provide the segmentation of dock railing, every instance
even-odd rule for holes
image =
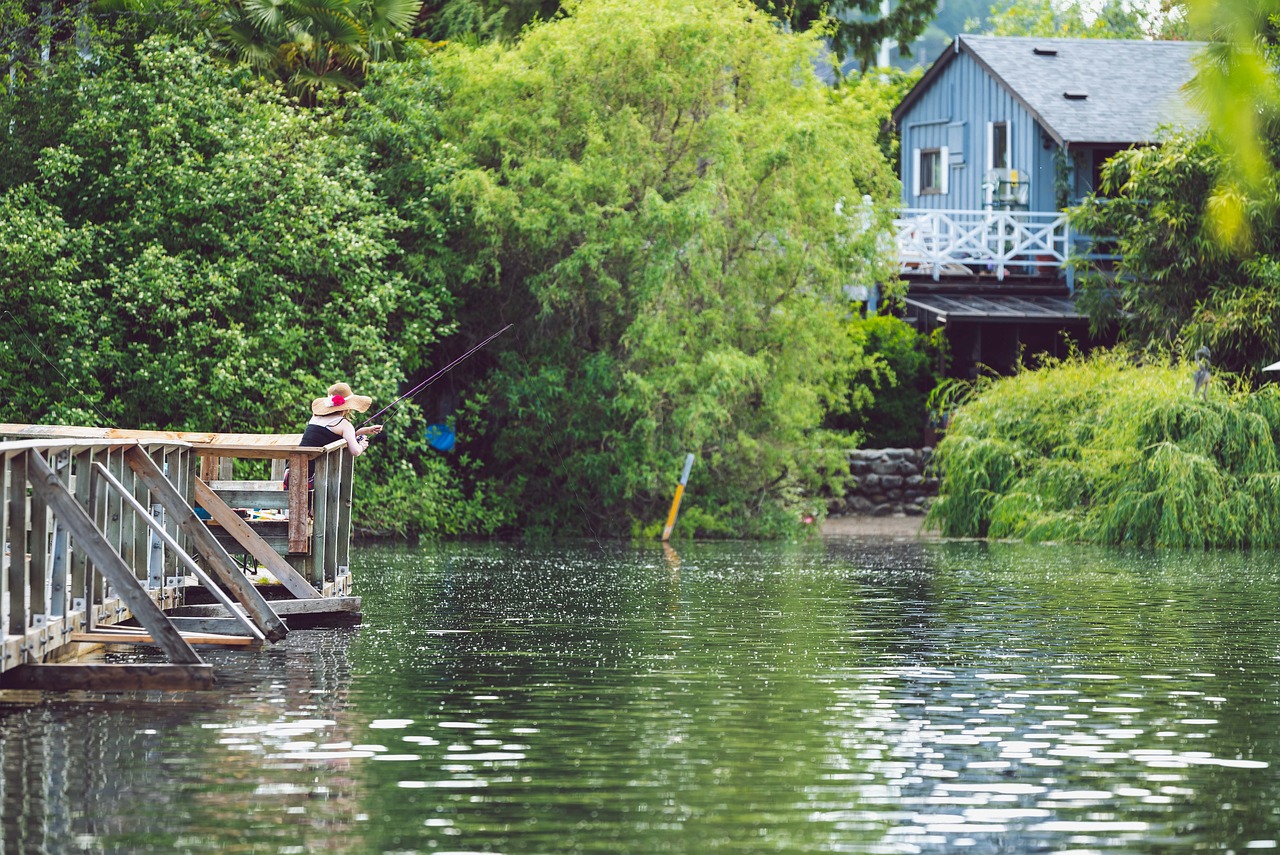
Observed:
[[[205,588],[228,616],[223,622],[237,639],[197,632],[198,643],[252,644],[282,639],[288,629],[230,552],[241,551],[266,568],[298,602],[298,612],[353,610],[349,570],[351,459],[340,442],[321,449],[298,446],[300,435],[236,435],[0,424],[0,525],[5,547],[0,583],[0,622],[5,630],[0,662],[0,683],[13,686],[13,669],[23,666],[26,674],[75,655],[83,646],[118,639],[159,646],[193,686],[212,681],[179,626],[186,618],[171,618],[166,612],[182,607],[193,584]],[[100,679],[82,670],[66,685],[148,686],[158,679],[154,673],[98,666]],[[257,532],[258,522],[239,503],[250,498],[278,505],[280,535]],[[236,460],[272,460],[270,478],[247,482],[211,476],[233,474]],[[287,492],[276,478],[286,462],[302,474],[313,459],[317,464],[313,490],[305,477],[292,478]],[[36,682],[48,688],[51,680],[47,669]],[[142,625],[126,631],[118,627],[127,620]]]

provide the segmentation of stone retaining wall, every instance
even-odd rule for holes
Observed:
[[[928,470],[933,448],[927,447],[921,449],[899,448],[854,450],[850,455],[852,477],[844,497],[828,499],[829,516],[858,515],[885,516],[894,514],[923,515],[932,499],[938,493],[938,478]]]

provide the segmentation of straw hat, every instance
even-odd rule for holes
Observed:
[[[351,410],[358,412],[364,412],[372,405],[372,397],[351,394],[351,389],[347,383],[337,383],[329,387],[327,395],[313,400],[311,407],[313,415],[320,416],[340,411]]]

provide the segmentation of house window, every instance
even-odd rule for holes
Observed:
[[[944,192],[942,172],[943,166],[941,149],[925,149],[920,151],[919,167],[920,195],[939,194]]]
[[[1008,151],[1009,141],[1008,124],[1004,122],[998,122],[991,125],[991,169],[1004,169],[1009,167],[1009,160]]]

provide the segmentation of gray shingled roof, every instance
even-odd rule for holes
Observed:
[[[1195,56],[1207,46],[1205,42],[977,36],[960,35],[960,49],[968,52],[1033,112],[1059,143],[1133,143],[1154,141],[1160,125],[1195,127],[1204,121],[1189,104],[1183,87],[1196,74]],[[945,54],[937,64],[946,64]]]

